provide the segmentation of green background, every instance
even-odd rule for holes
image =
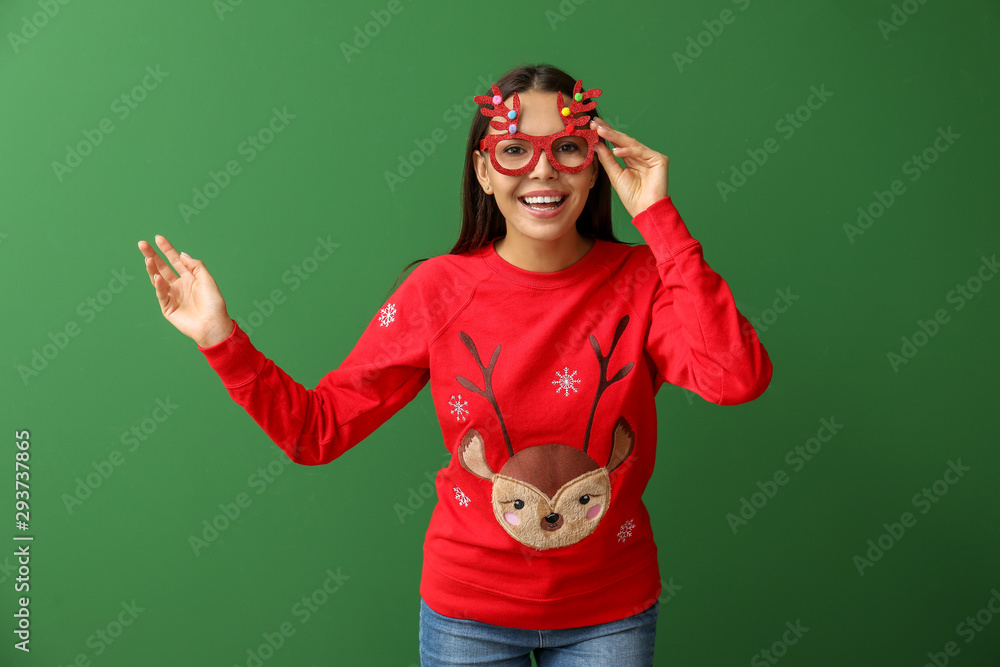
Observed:
[[[645,497],[655,525],[663,583],[656,665],[768,665],[759,652],[781,641],[788,621],[810,629],[780,657],[780,665],[923,665],[953,640],[957,666],[1000,665],[1000,617],[986,607],[1000,583],[997,333],[1000,281],[987,263],[1000,249],[997,209],[998,4],[994,1],[876,3],[863,1],[613,3],[600,0],[486,3],[402,0],[402,4],[305,2],[177,3],[11,1],[0,4],[0,155],[3,393],[6,547],[0,548],[0,665],[69,665],[81,654],[94,665],[239,665],[285,622],[296,630],[263,665],[416,665],[421,546],[433,502],[422,485],[447,461],[427,389],[358,447],[327,467],[294,466],[229,396],[194,344],[163,319],[135,243],[159,233],[209,266],[234,317],[253,326],[252,342],[307,388],[346,357],[406,262],[450,251],[459,232],[459,181],[474,95],[519,63],[550,62],[604,92],[599,107],[611,124],[670,158],[670,194],[712,267],[729,282],[741,312],[754,319],[776,370],[769,391],[752,403],[722,408],[669,384],[658,393],[660,461]],[[14,650],[14,429],[31,432],[31,654]],[[197,555],[189,540],[242,493],[252,502]],[[780,470],[789,480],[735,532],[727,518]],[[916,519],[883,556],[860,572],[856,560],[906,511]],[[844,426],[799,471],[785,455],[815,437],[824,417]],[[239,146],[270,123],[275,108],[295,116],[251,162]],[[241,169],[195,216],[180,211],[232,159]],[[725,197],[718,187],[771,137],[779,149]],[[294,605],[323,586],[327,569],[348,578],[304,623]],[[940,309],[947,319],[904,364],[888,360]],[[934,504],[915,505],[913,497],[943,478],[950,461],[970,468]],[[897,181],[900,195],[858,236],[844,230]],[[105,120],[114,126],[69,173],[55,168]],[[297,285],[289,276],[318,246],[318,237],[340,245]],[[79,503],[66,503],[116,450],[124,461]],[[435,133],[443,139],[392,187],[385,178]],[[148,67],[164,72],[126,118],[119,99],[143,83]],[[643,242],[616,198],[615,229],[624,241]],[[970,638],[958,625],[975,614],[991,620]],[[142,612],[118,634],[117,618],[132,601]],[[817,109],[805,108],[814,86],[832,93]],[[791,135],[775,124],[798,110],[801,122]],[[939,154],[934,139],[949,128],[958,137]],[[927,151],[927,170],[909,172],[905,163]],[[162,423],[152,420],[158,401],[176,406]],[[126,446],[120,437],[135,426],[145,438]],[[279,473],[262,483],[251,477],[269,465]],[[284,299],[264,317],[274,290]],[[77,335],[52,343],[72,324]]]

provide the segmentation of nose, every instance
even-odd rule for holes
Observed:
[[[542,150],[534,167],[530,172],[530,176],[537,178],[552,178],[558,175],[558,171],[552,165],[548,151]]]
[[[555,524],[560,518],[559,514],[555,513],[552,513],[544,518],[549,524]]]

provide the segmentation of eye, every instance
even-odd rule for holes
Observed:
[[[560,152],[565,152],[569,153],[576,152],[582,149],[573,142],[566,141],[557,146],[557,150]]]
[[[585,494],[586,495],[581,496],[579,500],[580,503],[585,505],[585,504],[589,503],[590,499],[591,499],[589,495]]]
[[[515,509],[519,510],[524,508],[524,501],[519,499],[516,499],[513,504]]]

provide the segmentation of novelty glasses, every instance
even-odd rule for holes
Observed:
[[[526,173],[534,168],[542,152],[547,152],[550,164],[557,170],[567,173],[577,173],[587,168],[593,160],[595,145],[599,138],[596,130],[576,128],[586,127],[591,118],[588,114],[577,118],[575,114],[593,109],[597,104],[591,100],[602,94],[600,88],[581,91],[582,81],[578,80],[574,86],[572,100],[568,106],[564,106],[562,91],[557,93],[557,107],[565,127],[560,133],[544,136],[527,135],[516,130],[520,117],[520,103],[517,93],[513,93],[513,110],[504,105],[500,90],[496,84],[492,85],[492,96],[480,95],[474,97],[475,103],[492,105],[493,109],[481,108],[481,113],[487,116],[507,119],[490,121],[491,126],[504,133],[486,135],[480,142],[480,150],[488,150],[493,167],[502,174],[514,176]],[[584,104],[583,99],[591,99]]]

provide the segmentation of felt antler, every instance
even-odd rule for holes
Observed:
[[[589,437],[598,402],[602,394],[609,386],[625,377],[633,367],[634,362],[630,362],[624,366],[609,380],[606,377],[608,362],[629,321],[629,315],[624,315],[618,324],[607,356],[602,355],[599,343],[593,335],[590,336],[590,341],[599,361],[600,371],[600,379],[597,389],[592,409],[584,437],[583,452],[586,453],[589,445]]]
[[[493,96],[479,95],[474,97],[474,101],[479,104],[491,104],[493,109],[480,108],[482,115],[493,117],[506,117],[507,122],[497,120],[491,121],[491,126],[495,129],[514,134],[517,130],[516,122],[520,115],[520,103],[517,93],[513,93],[513,109],[509,109],[503,101],[503,97],[498,86],[494,83],[491,88]]]
[[[573,132],[575,127],[585,126],[589,122],[591,117],[587,115],[577,118],[574,114],[592,110],[597,104],[592,100],[602,94],[602,89],[590,89],[581,93],[582,80],[577,80],[574,86],[572,100],[568,107],[564,106],[562,92],[558,91],[557,98],[558,107],[564,124],[568,133]],[[586,104],[583,99],[590,99]]]
[[[456,376],[457,381],[464,387],[485,397],[493,407],[496,412],[506,444],[509,456],[513,458],[514,452],[497,401],[492,389],[491,383],[492,373],[500,352],[501,346],[497,345],[494,351],[488,367],[484,366],[479,356],[474,343],[469,335],[463,331],[458,334],[462,341],[469,350],[482,372],[484,379],[484,389],[480,389],[472,382],[463,376]]]

